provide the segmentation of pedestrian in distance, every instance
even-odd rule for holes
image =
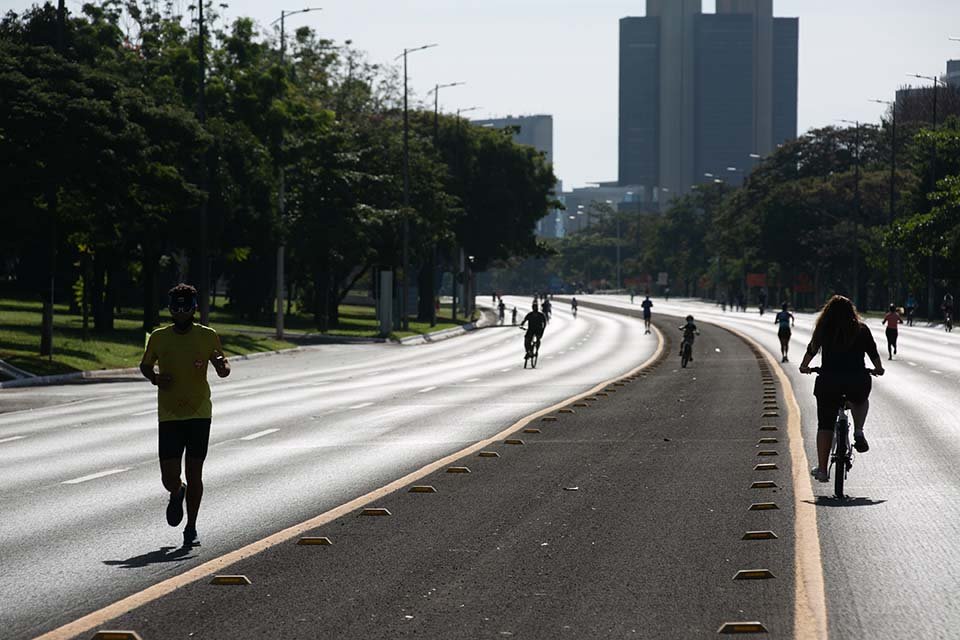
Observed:
[[[184,547],[199,544],[196,523],[203,493],[202,471],[208,448],[212,409],[207,373],[208,362],[213,365],[219,377],[224,378],[230,375],[230,364],[224,356],[218,334],[212,329],[193,321],[197,306],[197,289],[182,283],[169,290],[169,309],[174,324],[157,329],[150,335],[140,366],[141,373],[158,388],[159,456],[162,485],[170,493],[165,515],[169,525],[175,527],[182,521],[186,499],[187,523],[183,531]],[[181,462],[185,453],[185,483],[181,478]]]
[[[501,298],[498,306],[499,318],[499,322],[501,325],[505,323],[505,318],[506,306]]]
[[[907,326],[913,326],[913,318],[915,310],[917,306],[916,300],[912,292],[908,294],[906,299],[905,306],[906,322]]]
[[[648,294],[641,304],[644,322],[645,331],[645,335],[651,333],[651,312],[653,304]]]
[[[669,301],[670,289],[669,285],[664,288],[665,300],[665,301]]]
[[[888,311],[881,322],[886,325],[885,335],[886,334],[888,353],[888,360],[892,360],[893,355],[897,353],[898,325],[903,322],[902,318],[898,312],[895,305],[891,304]]]
[[[518,312],[517,307],[514,307],[512,311],[512,324],[515,325],[517,324],[517,318]]]
[[[795,317],[789,311],[789,306],[786,302],[782,304],[782,310],[776,314],[774,321],[778,326],[778,336],[781,347],[782,362],[788,362],[789,343],[792,335],[792,327],[795,323]]]
[[[765,290],[761,289],[758,295],[759,307],[759,315],[761,316],[764,314],[767,302],[767,295]]]
[[[631,306],[633,303],[634,305],[635,293],[632,289],[630,292],[630,302]]]

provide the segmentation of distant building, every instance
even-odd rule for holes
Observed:
[[[947,62],[947,72],[945,78],[946,83],[950,86],[956,88],[960,88],[960,60],[951,60]]]
[[[919,86],[907,86],[896,91],[897,120],[903,122],[912,122],[931,123],[935,120],[940,123],[950,116],[960,116],[960,60],[951,60],[946,63],[946,73],[940,77],[934,100],[934,89],[932,80],[918,79]]]
[[[531,115],[523,116],[476,120],[470,121],[477,126],[504,129],[510,127],[514,128],[513,138],[517,143],[531,146],[544,153],[547,161],[552,165],[554,157],[553,150],[553,119],[551,115]],[[541,237],[548,238],[563,237],[565,227],[560,210],[555,210],[537,222],[536,234]],[[563,186],[558,183],[555,193],[560,194]]]
[[[797,136],[798,38],[799,23],[797,18],[773,18],[773,0],[717,0],[716,14],[703,14],[701,0],[647,0],[646,17],[627,17],[620,20],[620,77],[619,184],[640,185],[659,196],[684,194],[692,185],[713,179],[704,176],[708,173],[726,180],[735,180],[750,169],[755,159],[772,153],[776,146]]]
[[[563,219],[565,236],[587,228],[593,223],[594,205],[603,203],[608,204],[617,211],[638,213],[656,211],[658,207],[657,201],[650,199],[656,195],[651,194],[641,185],[620,185],[615,182],[601,182],[589,187],[577,188],[562,193],[560,199],[564,204]]]

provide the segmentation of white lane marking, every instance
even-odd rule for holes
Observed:
[[[77,484],[91,480],[121,473],[131,469],[129,468],[118,468],[92,474],[78,478],[62,482],[62,484]]]
[[[139,412],[131,414],[131,416],[139,416],[151,414],[156,412],[156,411],[155,407],[154,409],[150,409],[146,411]]]
[[[467,383],[476,382],[480,380],[479,378],[473,378],[466,380]]]
[[[382,373],[382,371],[375,371],[368,374],[368,377],[376,376]]]
[[[236,397],[240,398],[245,397],[262,394],[264,392],[261,390],[257,390],[255,391],[251,391],[240,394],[239,393]]]
[[[329,381],[326,381],[322,382],[312,383],[311,387],[312,386],[320,386],[329,385],[330,383]]]
[[[360,409],[371,406],[375,403],[373,402],[364,402],[366,403],[362,403],[348,407],[348,409],[354,410],[359,409]]]
[[[512,369],[508,368],[507,368],[499,370],[502,372],[508,372]]]
[[[438,388],[435,386],[431,386],[417,391],[417,393],[426,393],[434,390]]]
[[[269,429],[246,436],[239,438],[240,440],[247,441],[253,440],[279,431],[276,427],[272,429]]]
[[[908,362],[909,365],[914,367],[918,366],[917,363],[913,362]]]
[[[935,369],[931,369],[930,372],[936,374],[941,374],[944,372]]]
[[[14,436],[2,439],[0,439],[0,444],[14,441],[26,438],[27,436],[20,435],[18,436]]]

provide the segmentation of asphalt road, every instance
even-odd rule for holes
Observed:
[[[531,424],[540,433],[517,433],[524,445],[489,444],[501,457],[481,458],[474,454],[454,464],[468,466],[470,474],[432,473],[415,483],[435,487],[437,494],[394,492],[375,503],[393,515],[367,518],[353,511],[307,534],[330,538],[331,546],[297,546],[292,539],[222,570],[249,577],[249,586],[219,586],[200,579],[98,628],[135,630],[145,638],[504,638],[698,638],[715,636],[723,622],[760,620],[773,637],[789,637],[794,628],[793,520],[790,461],[785,441],[759,446],[760,427],[783,421],[762,417],[762,372],[757,356],[739,339],[720,329],[707,327],[697,342],[698,356],[688,369],[680,369],[671,348],[649,374],[597,394],[570,413],[559,412]],[[760,450],[780,450],[778,472],[755,472]],[[770,579],[733,580],[739,570],[768,569]],[[775,530],[776,540],[743,540],[745,531]],[[761,511],[748,509],[752,503],[775,500],[785,508]],[[752,480],[780,480],[779,489],[751,489]]]
[[[156,455],[155,390],[146,381],[0,390],[0,405],[39,408],[0,413],[0,628],[3,639],[28,638],[54,628],[191,567],[325,511],[500,430],[526,415],[632,369],[654,351],[657,342],[635,320],[597,312],[583,312],[576,320],[559,308],[545,335],[537,370],[522,370],[522,333],[514,327],[491,327],[443,342],[418,346],[372,345],[326,346],[234,364],[234,374],[225,380],[213,379],[214,419],[205,477],[206,491],[198,525],[202,546],[184,553],[179,532],[164,523],[166,495],[160,484]],[[526,298],[506,301],[525,310]]]
[[[842,505],[831,499],[832,485],[813,484],[818,497],[816,508],[831,640],[869,638],[960,638],[960,476],[960,429],[957,422],[960,381],[960,331],[948,334],[938,327],[900,327],[898,356],[888,361],[883,327],[877,318],[870,324],[888,373],[874,380],[870,411],[865,431],[871,446],[869,453],[857,455],[844,491],[857,499]],[[694,315],[697,320],[735,328],[753,337],[779,359],[780,351],[772,312],[760,317],[755,306],[748,313],[724,312],[716,305],[691,301],[654,299],[654,314]],[[815,377],[799,374],[798,367],[815,322],[814,314],[798,313],[790,350],[791,362],[784,365],[801,408],[807,460],[815,461],[816,404],[812,392]],[[589,296],[582,299],[630,309],[628,297]],[[640,296],[631,309],[638,309]]]

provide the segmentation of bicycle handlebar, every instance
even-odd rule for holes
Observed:
[[[870,368],[864,368],[864,371],[872,376],[877,376],[878,374],[876,369]],[[821,373],[821,367],[810,367],[808,372],[819,374]]]

